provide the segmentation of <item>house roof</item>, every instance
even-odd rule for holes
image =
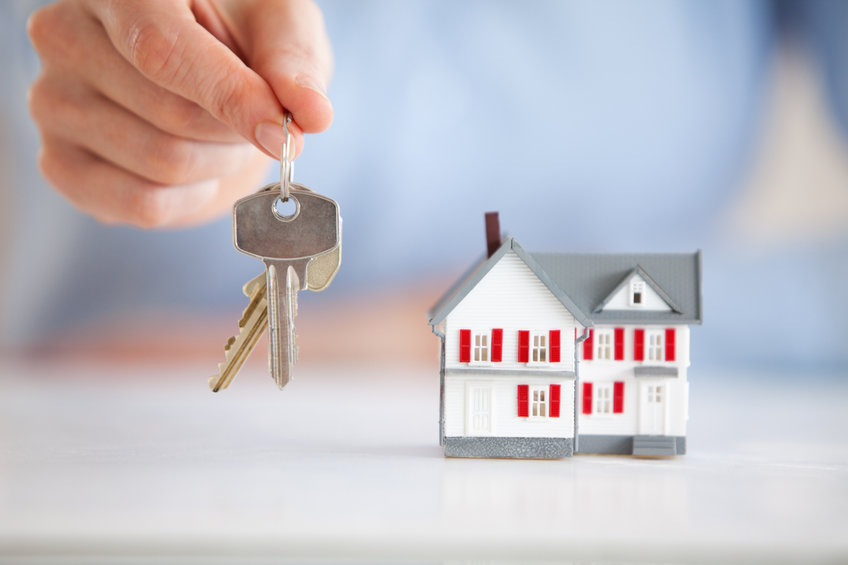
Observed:
[[[610,293],[605,299],[592,310],[596,313],[600,313],[616,295],[622,289],[628,284],[631,279],[638,276],[668,305],[671,310],[680,313],[680,308],[676,305],[674,301],[644,270],[639,264],[633,269],[632,269]]]
[[[514,251],[563,305],[584,327],[597,323],[621,323],[636,322],[648,324],[672,323],[701,324],[701,253],[625,254],[590,254],[528,253],[511,237],[507,237],[498,250],[489,258],[483,257],[450,288],[428,313],[430,325],[436,326],[448,315],[506,253]],[[614,293],[634,274],[641,276],[671,306],[671,311],[642,311],[638,310],[600,311]]]
[[[702,320],[701,295],[701,252],[692,253],[616,254],[571,254],[537,253],[532,256],[558,285],[566,291],[577,306],[589,312],[589,316],[594,323],[606,323],[623,322],[700,324]],[[600,311],[612,296],[636,271],[671,306],[671,311],[624,310]]]

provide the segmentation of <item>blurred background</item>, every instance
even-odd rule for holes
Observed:
[[[694,367],[757,367],[759,374],[831,373],[848,368],[848,47],[847,2],[687,1],[623,2],[365,1],[320,1],[335,50],[336,70],[330,93],[337,116],[329,132],[308,137],[294,179],[338,200],[344,221],[343,263],[334,284],[320,296],[301,292],[298,326],[302,360],[437,361],[437,341],[426,324],[426,310],[484,250],[483,212],[500,210],[502,227],[530,251],[595,252],[704,251],[704,325],[691,333]],[[83,355],[129,359],[206,359],[213,370],[246,302],[240,287],[263,269],[261,263],[232,249],[230,217],[193,229],[166,232],[103,226],[72,208],[37,173],[38,134],[27,113],[25,90],[38,73],[38,62],[25,33],[26,18],[41,2],[18,0],[0,3],[0,30],[4,75],[0,85],[0,341],[6,353],[40,356]],[[264,346],[252,361],[265,364]],[[269,162],[269,182],[279,170]]]

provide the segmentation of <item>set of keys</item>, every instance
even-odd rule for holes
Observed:
[[[239,333],[228,340],[225,346],[225,361],[219,364],[218,373],[208,380],[213,393],[226,388],[239,370],[267,327],[269,334],[269,365],[272,376],[280,390],[289,382],[298,353],[294,321],[297,311],[297,293],[301,290],[321,291],[328,287],[341,263],[341,221],[337,202],[292,182],[293,166],[290,156],[292,146],[287,124],[291,119],[288,114],[284,125],[286,134],[281,157],[281,179],[236,202],[233,211],[234,246],[238,251],[261,259],[265,265],[265,272],[246,283],[242,290],[250,301],[239,322]]]

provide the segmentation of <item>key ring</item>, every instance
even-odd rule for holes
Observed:
[[[285,134],[281,149],[280,170],[280,188],[281,198],[283,202],[287,202],[290,197],[290,186],[293,180],[294,164],[290,158],[290,154],[292,146],[292,136],[287,125],[293,120],[290,112],[286,111],[283,123]]]

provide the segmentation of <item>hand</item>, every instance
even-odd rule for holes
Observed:
[[[332,68],[331,50],[319,9],[309,0],[62,0],[32,14],[27,31],[42,60],[42,73],[30,89],[30,109],[43,138],[39,161],[43,176],[79,208],[108,223],[127,223],[143,227],[187,225],[210,219],[228,209],[236,198],[255,189],[267,171],[268,156],[279,158],[283,136],[284,107],[293,114],[292,131],[298,155],[303,145],[303,132],[321,132],[331,125],[333,110],[325,92]]]

